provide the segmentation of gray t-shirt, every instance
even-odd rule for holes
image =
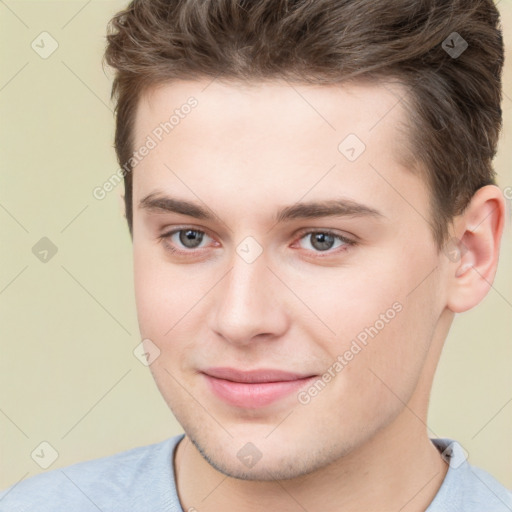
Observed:
[[[0,512],[184,512],[178,499],[173,468],[174,449],[185,434],[181,434],[155,444],[134,448],[114,455],[72,465],[28,478],[0,492]],[[512,493],[486,472],[470,465],[460,444],[450,439],[431,439],[450,465],[442,485],[426,512],[512,512]]]

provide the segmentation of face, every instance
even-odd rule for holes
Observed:
[[[394,423],[416,392],[426,366],[437,320],[443,309],[444,292],[439,277],[439,258],[429,226],[429,192],[421,179],[400,163],[406,114],[397,98],[404,92],[379,85],[307,86],[275,82],[247,85],[206,81],[182,81],[154,89],[141,98],[136,119],[135,148],[149,147],[135,168],[133,178],[133,239],[136,300],[141,334],[153,359],[150,368],[162,395],[194,445],[211,465],[229,476],[248,479],[292,478],[318,469],[366,444],[383,428]]]

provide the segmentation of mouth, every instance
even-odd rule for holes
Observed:
[[[253,409],[265,406],[282,399],[313,381],[319,375],[305,374],[299,374],[281,370],[263,369],[244,371],[224,367],[220,368],[210,368],[202,372],[212,393],[225,402],[236,407]]]

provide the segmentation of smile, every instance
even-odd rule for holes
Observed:
[[[284,372],[261,371],[241,373],[227,369],[219,369],[223,371],[211,371],[203,374],[212,393],[225,402],[236,407],[247,408],[256,408],[268,405],[297,391],[302,387],[307,386],[317,375],[299,376]],[[234,378],[234,372],[239,380],[231,380],[226,377]]]

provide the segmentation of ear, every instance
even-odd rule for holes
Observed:
[[[492,185],[487,185],[477,190],[465,211],[459,216],[455,218],[453,223],[456,235],[445,246],[445,253],[450,260],[449,269],[448,298],[447,306],[451,311],[458,313],[466,311],[474,307],[485,297],[493,283],[498,263],[501,238],[504,226],[506,213],[505,200],[499,187]]]

